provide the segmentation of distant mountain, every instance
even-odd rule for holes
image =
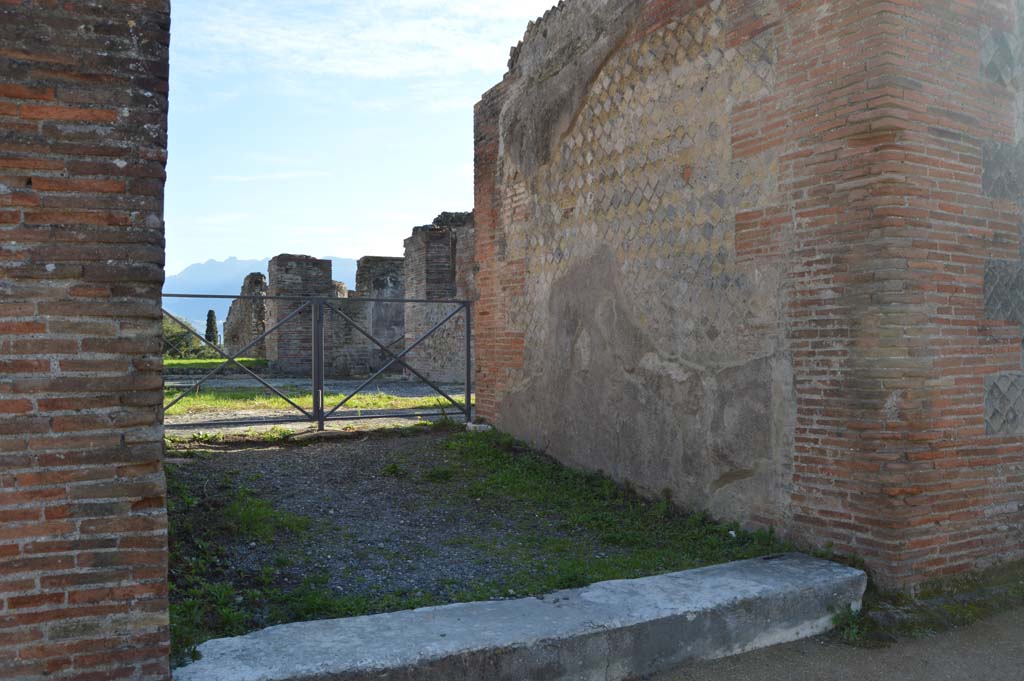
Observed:
[[[241,260],[233,257],[223,261],[212,260],[191,265],[180,273],[166,278],[163,290],[165,294],[172,293],[183,294],[238,295],[246,275],[255,272],[267,274],[269,258],[258,260]],[[205,321],[208,309],[215,310],[219,322],[223,324],[230,306],[231,300],[184,299],[164,298],[164,308],[173,315],[191,322],[200,331],[205,328]],[[333,262],[333,280],[344,282],[350,290],[355,288],[356,259],[326,257]]]

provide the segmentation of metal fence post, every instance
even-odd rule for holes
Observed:
[[[313,303],[312,314],[312,390],[314,417],[317,422],[317,431],[325,431],[324,395],[324,302],[318,299]]]
[[[471,401],[472,389],[472,324],[471,303],[466,302],[464,306],[466,319],[465,326],[465,346],[466,358],[465,362],[466,366],[465,387],[465,412],[467,424],[472,422],[472,405]]]

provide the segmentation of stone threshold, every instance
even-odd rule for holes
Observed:
[[[174,681],[521,681],[618,681],[672,669],[691,661],[719,658],[824,633],[832,627],[832,615],[848,607],[859,609],[868,578],[862,571],[798,554],[787,554],[638,579],[609,581],[535,598],[457,604],[362,617],[281,625],[236,638],[212,640],[200,646],[201,660],[174,671]]]

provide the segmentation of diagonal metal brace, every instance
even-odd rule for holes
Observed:
[[[457,402],[436,384],[428,379],[402,359],[416,347],[429,337],[460,312],[467,307],[462,303],[444,319],[413,344],[398,355],[394,354],[390,349],[366,331],[350,317],[327,301],[326,306],[346,320],[353,328],[376,345],[391,358],[389,362],[375,374],[345,398],[342,402],[329,412],[328,417],[333,414],[386,370],[397,363],[403,366],[447,400],[461,412],[468,415],[470,405],[463,406]]]
[[[312,303],[306,302],[294,310],[282,320],[231,356],[209,341],[190,326],[186,324],[165,310],[161,311],[167,316],[223,357],[225,361],[179,395],[169,404],[163,407],[164,412],[172,408],[186,396],[197,389],[204,383],[226,367],[233,364],[247,373],[265,387],[281,398],[309,419],[314,418],[308,412],[294,402],[290,398],[247,367],[238,362],[237,358],[256,345],[296,316]]]
[[[461,311],[465,308],[465,304],[461,304],[441,321],[393,359],[389,361],[375,373],[361,384],[329,412],[325,417],[329,417],[343,407],[346,403],[372,383],[398,361],[404,357],[437,331]],[[389,345],[393,345],[402,339],[398,339]],[[458,406],[450,397],[448,399]],[[434,389],[439,391],[443,395],[444,393],[435,388]]]

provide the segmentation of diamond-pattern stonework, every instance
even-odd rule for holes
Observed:
[[[987,263],[985,277],[985,300],[986,316],[992,320],[1015,321],[1024,325],[1024,262],[1017,261],[994,260]]]
[[[776,203],[777,158],[771,151],[733,161],[730,132],[730,106],[767,96],[774,89],[776,48],[769,33],[732,49],[725,39],[725,3],[715,2],[615,53],[599,74],[553,161],[539,172],[532,192],[531,220],[513,221],[505,233],[509,244],[522,247],[530,274],[527,293],[508,314],[525,328],[527,353],[542,346],[552,321],[544,305],[554,284],[577,264],[589,260],[598,249],[609,248],[614,255],[620,287],[631,302],[634,318],[659,343],[671,344],[672,353],[707,366],[771,354],[776,335],[763,332],[776,326],[779,274],[764,268],[756,273],[736,265],[734,214]]]
[[[1024,202],[1020,189],[1024,184],[1024,145],[991,142],[983,145],[983,189],[986,195],[992,198],[1017,202]]]
[[[988,434],[1005,436],[1024,435],[1024,373],[1004,373],[989,377],[986,381],[986,425]]]
[[[1018,39],[1014,34],[992,29],[986,26],[982,30],[982,40],[981,61],[983,74],[992,81],[1000,85],[1009,85],[1014,82],[1017,65],[1017,55],[1019,48]]]

